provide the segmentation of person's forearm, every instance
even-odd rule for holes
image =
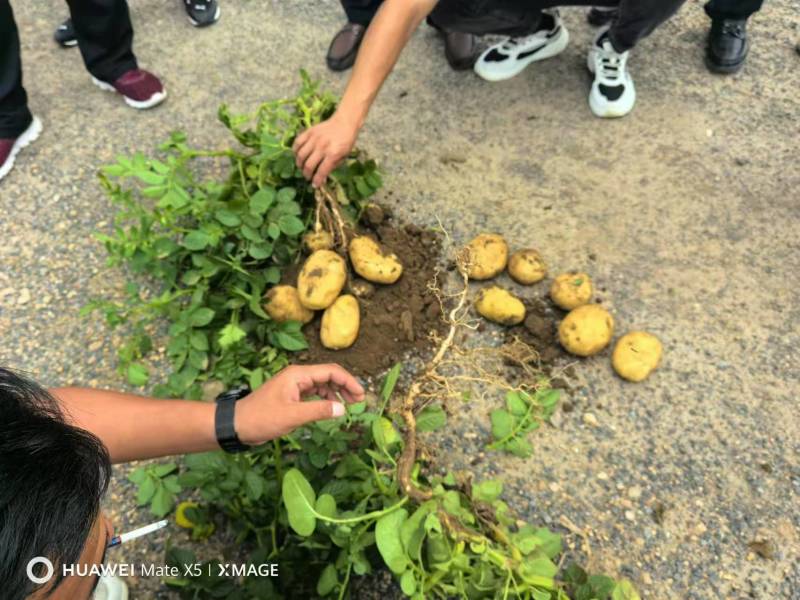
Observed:
[[[356,129],[360,129],[365,121],[370,108],[387,76],[391,72],[410,37],[422,21],[432,10],[438,0],[385,0],[369,27],[359,50],[352,76],[348,83],[335,117],[345,120]]]
[[[215,404],[195,401],[153,399],[124,393],[82,388],[58,388],[49,390],[58,400],[68,420],[74,425],[94,434],[106,445],[113,463],[219,449],[216,439],[214,424]]]

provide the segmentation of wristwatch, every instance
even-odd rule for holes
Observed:
[[[222,393],[216,397],[215,424],[215,431],[218,444],[225,452],[232,453],[238,453],[250,449],[250,445],[243,444],[236,433],[234,420],[235,408],[236,402],[250,393],[250,388],[246,386],[242,386]]]

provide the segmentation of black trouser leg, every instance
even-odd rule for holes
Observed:
[[[753,14],[761,9],[764,0],[710,0],[705,6],[706,13],[714,20],[731,19],[737,20],[742,19],[747,19]]]
[[[9,0],[0,0],[0,138],[16,138],[31,124],[32,116],[27,105],[27,95],[22,83],[22,70],[20,52],[20,46],[18,32]]]
[[[648,35],[677,12],[685,0],[620,0],[618,14],[609,31],[609,37],[613,46],[619,53],[632,49],[642,39]]]
[[[535,31],[540,19],[542,9],[560,6],[619,6],[619,14],[609,34],[616,49],[621,52],[630,49],[676,12],[685,0],[504,0],[500,1],[484,0],[475,0],[468,2],[461,0],[440,0],[432,14],[438,25],[457,31],[463,31],[479,35],[490,34],[523,35]]]
[[[126,72],[138,66],[132,50],[133,31],[126,0],[67,0],[78,44],[87,70],[96,78],[109,83],[113,82]]]
[[[381,5],[383,0],[340,0],[349,22],[365,25],[369,25]]]

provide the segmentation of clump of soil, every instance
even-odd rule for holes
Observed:
[[[551,377],[551,383],[552,387],[567,388],[568,384],[561,375],[562,369],[566,375],[570,375],[570,367],[563,368],[571,361],[570,355],[560,346],[558,339],[558,323],[563,317],[564,313],[542,297],[522,299],[526,309],[526,317],[522,324],[506,329],[506,341],[511,342],[516,338],[530,346],[538,353],[540,367],[544,375]]]
[[[363,223],[358,226],[357,233],[372,235],[389,250],[397,255],[404,267],[403,274],[395,284],[389,285],[372,284],[357,277],[352,272],[345,292],[359,296],[361,324],[357,340],[350,348],[336,351],[325,348],[320,341],[321,313],[303,329],[310,348],[295,355],[298,364],[330,362],[337,363],[356,375],[371,377],[379,374],[411,354],[422,354],[431,347],[430,332],[444,329],[440,304],[437,298],[428,288],[440,259],[441,239],[435,232],[422,229],[416,225],[396,223],[386,210],[373,205],[366,210]],[[301,265],[286,271],[286,281],[293,284]]]

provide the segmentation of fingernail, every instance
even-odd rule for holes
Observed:
[[[342,417],[345,413],[345,408],[344,404],[338,402],[334,402],[332,406],[332,417]]]

